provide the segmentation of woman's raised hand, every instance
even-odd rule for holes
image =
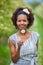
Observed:
[[[23,41],[19,41],[18,44],[19,49],[23,44]]]

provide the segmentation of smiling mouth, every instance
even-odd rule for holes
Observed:
[[[26,25],[20,25],[20,27],[24,27]]]
[[[21,26],[19,27],[24,28],[26,26]]]

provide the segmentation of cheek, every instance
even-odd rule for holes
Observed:
[[[21,23],[17,22],[17,24],[16,22],[17,26]]]
[[[28,22],[23,23],[26,25],[27,25],[30,23]]]

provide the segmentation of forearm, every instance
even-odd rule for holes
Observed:
[[[20,46],[16,51],[16,53],[12,54],[12,57],[11,55],[12,59],[12,60],[15,64],[17,62],[20,57]]]

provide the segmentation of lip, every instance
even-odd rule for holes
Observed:
[[[22,28],[26,26],[22,25],[20,25],[21,28],[22,26]]]
[[[19,25],[22,27],[24,27],[24,25]]]

